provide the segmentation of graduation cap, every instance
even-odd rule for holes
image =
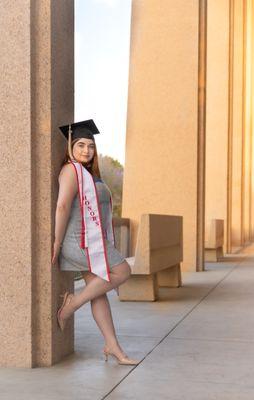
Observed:
[[[86,120],[75,123],[70,124],[59,127],[64,136],[68,141],[68,149],[70,157],[73,159],[71,148],[71,144],[72,140],[79,138],[85,138],[92,139],[94,142],[94,134],[98,134],[100,133],[98,129],[93,120],[94,119],[88,119],[90,120]]]

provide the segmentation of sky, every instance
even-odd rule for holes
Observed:
[[[95,136],[98,153],[111,156],[119,161],[124,165],[125,159],[125,147],[129,66],[130,31],[131,15],[131,0],[75,0],[75,122],[92,118],[101,133]]]

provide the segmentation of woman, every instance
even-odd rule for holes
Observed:
[[[52,261],[52,265],[59,263],[60,269],[64,271],[69,270],[80,271],[86,283],[85,288],[78,294],[65,293],[62,306],[58,309],[57,318],[59,326],[63,330],[67,320],[74,312],[84,304],[90,301],[93,316],[105,339],[105,345],[103,349],[106,361],[109,354],[117,358],[119,364],[134,365],[139,362],[129,358],[122,349],[117,340],[110,307],[106,292],[115,289],[129,278],[131,271],[130,266],[107,237],[106,233],[112,219],[112,210],[111,193],[108,187],[102,180],[100,175],[96,145],[93,135],[99,132],[92,119],[68,126],[60,127],[61,131],[68,140],[68,147],[59,177],[59,193],[57,203],[55,219],[55,238]],[[77,173],[77,167],[93,181],[98,202],[97,202],[104,240],[105,259],[107,264],[108,279],[104,279],[99,274],[92,272],[90,260],[86,247],[79,244],[84,234],[82,227],[82,217],[84,210],[81,205],[80,185]],[[94,247],[98,246],[98,241],[95,242]]]

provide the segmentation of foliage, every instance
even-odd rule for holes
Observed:
[[[104,156],[101,154],[99,154],[98,157],[99,166],[102,180],[107,184],[111,192],[113,201],[113,217],[121,217],[122,203],[122,197],[123,175],[124,169],[122,165],[118,160],[113,158],[109,156]]]

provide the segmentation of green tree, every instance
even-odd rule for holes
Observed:
[[[113,216],[117,217],[121,217],[122,205],[122,195],[123,179],[123,175],[124,169],[122,165],[118,160],[113,158],[109,156],[104,156],[101,154],[99,154],[98,157],[99,166],[102,178],[108,186],[112,194],[113,202]]]

